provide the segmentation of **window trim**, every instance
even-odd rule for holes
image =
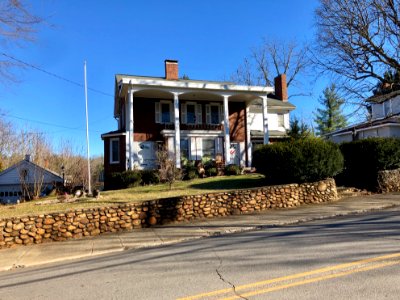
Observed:
[[[119,164],[121,160],[120,155],[120,139],[118,138],[110,138],[110,146],[109,144],[110,150],[110,160],[109,158],[110,164]],[[118,142],[118,160],[116,161],[113,160],[113,142],[116,142],[114,141]]]
[[[222,123],[224,119],[223,114],[223,105],[219,104],[221,103],[212,102],[206,105],[206,123],[210,125],[218,125]],[[217,107],[218,111],[218,122],[216,123],[212,123],[212,118],[211,107],[214,107],[212,106]]]
[[[156,102],[155,103],[155,122],[158,124],[173,124],[173,105],[172,101],[166,100],[160,100]],[[164,104],[168,104],[169,106],[169,113],[170,121],[168,122],[162,122],[162,105]],[[158,109],[158,113],[157,111]],[[158,118],[157,116],[158,114]]]

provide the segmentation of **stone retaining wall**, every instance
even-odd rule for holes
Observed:
[[[38,243],[53,241],[62,241],[74,238],[82,238],[86,236],[94,236],[104,233],[147,227],[152,225],[186,221],[202,218],[207,218],[246,213],[269,209],[288,208],[294,207],[309,203],[316,203],[332,201],[338,198],[334,179],[328,179],[315,183],[295,184],[276,186],[272,186],[228,192],[179,197],[108,207],[103,207],[70,211],[63,213],[54,213],[42,215],[5,219],[0,220],[0,248],[9,247],[14,245]]]
[[[400,190],[400,169],[394,169],[396,170],[391,170],[379,171],[378,174],[377,178],[379,190],[379,192],[399,192]]]

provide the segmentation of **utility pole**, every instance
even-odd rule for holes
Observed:
[[[91,187],[91,182],[90,163],[90,157],[89,138],[88,119],[88,105],[87,86],[86,66],[86,61],[84,61],[84,83],[85,97],[86,117],[86,134],[87,154],[87,160],[88,180],[88,194],[90,195],[92,194]]]

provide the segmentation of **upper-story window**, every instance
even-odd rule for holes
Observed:
[[[191,124],[195,124],[196,122],[196,113],[195,108],[196,108],[194,104],[187,104],[186,108],[187,110],[186,119],[187,117],[186,123]]]
[[[201,124],[202,122],[202,106],[203,105],[192,102],[188,102],[186,103],[182,103],[181,106],[181,122],[184,124]]]
[[[161,103],[161,123],[170,123],[171,121],[170,108],[170,104],[166,103]]]
[[[172,103],[169,101],[161,101],[155,103],[155,122],[158,123],[172,123],[172,117],[173,113],[172,112]]]
[[[214,103],[206,105],[206,116],[207,124],[219,124],[222,122],[223,118],[223,114],[222,112],[223,106],[219,104],[212,104]]]

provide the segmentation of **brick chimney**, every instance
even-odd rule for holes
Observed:
[[[284,101],[288,101],[288,95],[286,78],[286,74],[280,74],[274,79],[275,89],[275,96],[280,100]]]
[[[165,60],[165,79],[170,80],[178,80],[178,61],[176,60]]]

